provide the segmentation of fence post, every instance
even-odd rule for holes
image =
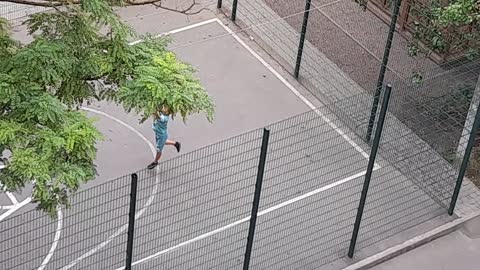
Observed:
[[[222,8],[222,0],[218,0],[217,4],[217,8],[219,9]]]
[[[388,106],[391,92],[391,85],[387,85],[385,91],[381,109],[379,117],[378,126],[376,130],[370,153],[368,164],[360,200],[358,208],[355,222],[351,240],[348,253],[348,258],[353,258],[356,243],[361,222],[370,182],[374,167],[375,163],[376,156],[379,145],[380,140],[387,111]]]
[[[303,52],[304,47],[304,43],[306,36],[306,30],[307,32],[309,14],[311,6],[311,0],[306,0],[305,10],[304,15],[302,27],[300,37],[300,41],[298,49],[296,64],[294,73],[294,77],[298,79],[299,78],[299,74],[301,63]]]
[[[257,174],[255,189],[253,205],[250,218],[250,222],[245,255],[244,259],[243,270],[248,270],[253,246],[255,229],[260,200],[261,191],[262,187],[265,165],[270,133],[270,130],[264,129],[260,156]]]
[[[463,158],[455,186],[450,205],[448,212],[449,215],[453,215],[455,207],[459,194],[461,187],[470,159],[471,154],[475,141],[476,136],[478,131],[480,127],[480,109],[478,109],[477,109],[474,121],[465,150]],[[478,107],[480,108],[480,103]]]
[[[399,13],[401,2],[403,0],[396,0],[394,10],[392,14],[390,26],[383,57],[380,71],[376,87],[374,94],[374,98],[371,110],[371,112],[367,129],[366,140],[369,144],[373,130],[381,92],[383,85],[391,48],[393,40],[396,27],[396,24]]]
[[[127,270],[131,270],[132,265],[133,253],[134,228],[135,217],[136,207],[136,202],[138,175],[135,173],[131,175],[131,182],[130,203],[129,216],[128,231],[127,248],[126,265],[125,269]]]
[[[232,10],[231,19],[234,23],[235,22],[236,18],[237,9],[238,1],[239,0],[233,0]]]

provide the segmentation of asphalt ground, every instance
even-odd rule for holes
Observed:
[[[210,125],[203,116],[194,116],[185,124],[178,120],[170,125],[171,138],[182,142],[185,155],[177,158],[173,148],[165,151],[164,161],[157,171],[140,172],[134,255],[135,269],[229,269],[241,266],[253,194],[262,128],[267,126],[272,132],[259,217],[253,264],[258,269],[300,268],[307,269],[344,256],[366,167],[368,147],[364,145],[325,109],[307,113],[313,105],[307,100],[299,98],[297,90],[265,62],[259,61],[258,57],[216,21],[211,22],[174,34],[175,42],[171,45],[181,58],[198,68],[200,79],[217,103],[216,121]],[[99,118],[97,125],[106,138],[99,146],[98,165],[99,177],[85,186],[73,200],[74,208],[63,210],[56,222],[27,206],[0,223],[1,263],[9,269],[35,269],[47,261],[42,269],[117,269],[124,265],[130,179],[128,174],[143,168],[152,158],[153,134],[149,123],[139,125],[137,116],[125,113],[116,105],[101,103],[87,108],[88,114]],[[434,203],[420,209],[412,207],[429,198],[387,164],[379,160],[372,183],[375,196],[372,202],[384,207],[367,207],[366,224],[372,224],[373,230],[367,230],[364,237],[377,236],[399,226],[378,213],[392,208],[386,203],[397,196],[412,203],[397,208],[397,215],[408,215],[413,213],[426,220],[440,209]]]

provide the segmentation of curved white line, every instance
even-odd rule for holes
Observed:
[[[60,239],[63,226],[63,214],[60,207],[57,207],[57,216],[58,220],[57,227],[52,245],[47,255],[41,265],[37,270],[43,270],[51,259],[57,247],[58,243]]]
[[[128,224],[125,224],[111,236],[109,237],[103,242],[99,244],[94,248],[72,262],[66,266],[60,269],[65,270],[69,269],[73,267],[81,261],[94,254],[103,248],[107,245],[113,240],[128,229]],[[108,118],[125,127],[134,133],[142,139],[149,147],[153,155],[155,156],[156,150],[152,143],[146,138],[138,131],[131,126],[124,122],[104,112],[89,108],[83,107],[80,109],[103,116]],[[159,171],[158,166],[156,170],[155,184],[152,192],[146,203],[144,205],[141,210],[136,213],[135,218],[136,219],[140,218],[151,204],[152,204],[158,189],[159,181],[159,176],[158,178]]]

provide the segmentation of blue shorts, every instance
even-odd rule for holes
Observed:
[[[164,146],[167,140],[168,136],[166,133],[155,131],[156,148],[157,152],[162,152]]]

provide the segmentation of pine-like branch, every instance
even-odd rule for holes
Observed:
[[[185,8],[181,9],[170,8],[164,6],[162,0],[123,0],[125,6],[130,6],[153,5],[157,7],[162,9],[187,15],[192,15],[197,14],[201,12],[207,8],[203,8],[194,12],[195,7],[198,5],[197,0],[191,0],[191,5]],[[79,4],[82,0],[0,0],[0,2],[7,2],[26,5],[42,7],[59,7],[63,6]]]

